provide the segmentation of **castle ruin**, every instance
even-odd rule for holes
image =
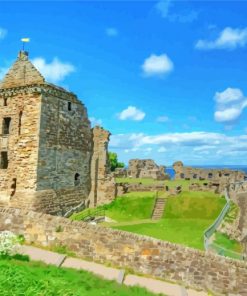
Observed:
[[[216,169],[196,168],[188,167],[184,166],[182,162],[178,161],[173,164],[173,168],[175,172],[175,179],[180,180],[184,179],[187,180],[210,180],[215,182],[219,182],[227,184],[239,181],[243,181],[247,179],[245,172],[241,171],[226,169]]]
[[[29,60],[27,52],[21,50],[17,59],[0,84],[0,204],[12,207],[32,209],[41,212],[62,215],[75,206],[86,200],[90,206],[96,206],[99,202],[115,199],[115,184],[109,173],[107,166],[107,150],[110,133],[96,126],[93,130],[88,117],[86,108],[76,95],[62,88],[46,82],[44,78]]]
[[[124,169],[120,168],[121,169],[116,169],[115,176],[118,177],[123,177],[142,178],[151,178],[155,180],[167,180],[169,179],[169,175],[165,173],[165,166],[159,166],[151,159],[131,159],[130,161],[129,159],[128,169]]]

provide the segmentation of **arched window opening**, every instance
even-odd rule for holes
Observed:
[[[16,186],[17,180],[16,178],[13,178],[11,186],[11,197],[14,196],[16,190]]]
[[[74,177],[74,185],[76,186],[80,185],[80,174],[78,173],[76,173]]]

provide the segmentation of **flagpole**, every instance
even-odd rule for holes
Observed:
[[[25,43],[30,42],[30,38],[23,38],[21,39],[22,43],[22,49],[24,52],[25,48]]]

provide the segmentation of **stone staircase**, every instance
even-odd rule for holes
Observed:
[[[158,220],[162,218],[165,206],[165,204],[166,200],[163,198],[156,198],[156,199],[152,215],[152,220]]]

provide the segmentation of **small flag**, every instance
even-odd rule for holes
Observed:
[[[24,42],[30,42],[30,38],[22,38],[21,41]]]

